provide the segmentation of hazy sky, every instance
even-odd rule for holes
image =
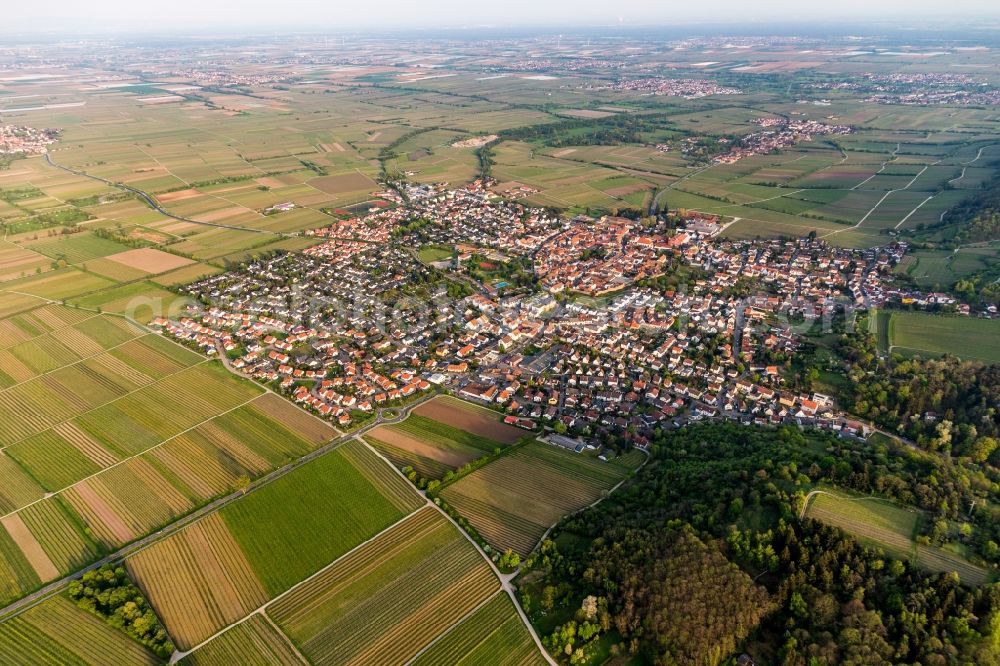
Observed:
[[[196,32],[218,27],[274,29],[308,28],[403,27],[492,25],[496,26],[610,24],[645,26],[695,21],[800,20],[821,17],[842,20],[863,20],[870,17],[893,18],[1000,16],[1000,0],[705,0],[696,3],[690,0],[503,0],[499,1],[453,0],[224,0],[2,0],[3,29],[59,27],[84,29],[130,27],[143,28],[150,31],[184,29]]]

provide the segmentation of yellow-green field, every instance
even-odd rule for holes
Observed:
[[[967,360],[978,360],[995,363],[1000,361],[1000,320],[990,320],[967,317],[939,315],[915,312],[893,312],[889,320],[888,335],[891,352],[911,356],[935,357],[944,354],[951,354]]]
[[[858,538],[862,543],[882,549],[890,557],[909,560],[920,567],[936,572],[957,572],[963,581],[973,585],[983,585],[990,579],[988,570],[971,563],[959,555],[940,548],[918,544],[915,537],[923,514],[915,509],[902,507],[886,500],[870,497],[851,496],[841,491],[819,491],[809,497],[803,512],[805,516],[842,529]]]

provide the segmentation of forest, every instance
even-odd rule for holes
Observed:
[[[589,145],[613,145],[643,142],[641,132],[655,130],[658,126],[653,116],[646,115],[616,115],[605,118],[593,119],[575,119],[546,124],[525,126],[502,131],[498,134],[502,140],[533,141],[540,141],[546,145],[553,147]]]
[[[1000,466],[1000,454],[997,450],[997,439],[1000,433],[1000,365],[961,360],[951,356],[936,359],[906,358],[899,356],[881,358],[875,350],[873,337],[864,332],[842,338],[837,352],[848,362],[847,375],[851,382],[851,389],[838,396],[847,409],[913,441],[922,448],[944,453],[956,458],[966,458],[973,463]]]
[[[987,183],[974,195],[962,201],[948,211],[943,220],[944,224],[958,224],[958,231],[954,239],[955,243],[1000,240],[1000,180],[995,179]],[[990,164],[991,168],[998,166],[995,162]]]
[[[986,664],[1000,661],[1000,587],[965,587],[955,574],[931,574],[859,543],[844,532],[798,515],[807,491],[819,483],[944,507],[958,506],[971,494],[995,499],[995,489],[971,488],[969,474],[936,454],[914,451],[889,439],[868,443],[795,428],[768,429],[725,423],[705,423],[657,435],[650,447],[652,460],[619,491],[595,507],[563,522],[527,563],[519,582],[522,602],[551,651],[568,663],[590,663],[597,655],[634,653],[655,664],[725,664],[745,651],[755,662],[791,666],[907,664]]]

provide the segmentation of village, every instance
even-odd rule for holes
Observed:
[[[27,126],[5,125],[0,124],[0,155],[6,154],[37,155],[46,152],[48,146],[57,140],[60,132],[56,129],[38,129]]]
[[[810,141],[817,136],[844,135],[852,133],[854,129],[845,125],[831,125],[808,119],[788,120],[781,118],[760,118],[754,122],[763,127],[762,131],[751,133],[743,137],[727,151],[715,157],[713,162],[723,164],[731,164],[750,156],[764,154],[770,154],[804,141]]]
[[[828,396],[790,388],[789,362],[807,332],[839,320],[845,326],[854,312],[887,304],[949,305],[940,295],[915,293],[894,285],[888,276],[907,251],[904,243],[866,251],[838,248],[816,239],[751,241],[721,239],[719,218],[689,212],[680,230],[657,219],[559,217],[497,196],[479,180],[461,189],[419,184],[376,194],[389,205],[371,206],[366,213],[309,232],[323,242],[299,253],[280,253],[187,286],[187,293],[203,304],[175,320],[159,318],[153,321],[169,334],[225,359],[233,370],[271,386],[294,401],[346,428],[369,421],[383,408],[397,406],[431,391],[445,390],[506,412],[511,422],[526,427],[546,426],[565,445],[603,434],[645,447],[653,430],[703,419],[732,419],[747,423],[812,425],[852,436],[866,437],[871,427],[840,412]],[[452,247],[447,258],[423,262],[417,247]],[[687,277],[681,285],[664,282],[679,272]]]
[[[681,97],[687,99],[695,99],[715,95],[739,95],[744,93],[740,89],[724,86],[710,80],[702,79],[651,78],[622,79],[609,86],[596,89],[604,89],[633,92],[650,95]]]
[[[860,81],[844,81],[812,83],[811,87],[818,89],[867,92],[872,94],[864,101],[882,104],[925,105],[937,105],[946,104],[966,106],[1000,104],[1000,91],[986,80],[965,74],[934,72],[906,72],[872,73],[862,74]]]

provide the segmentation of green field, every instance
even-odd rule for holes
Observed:
[[[366,538],[386,527],[420,506],[421,500],[406,482],[357,441],[350,441],[335,453],[327,455],[282,478],[223,510],[221,515],[246,554],[251,566],[271,595],[279,594]],[[337,509],[328,511],[316,510],[331,503]]]
[[[182,659],[179,663],[189,666],[230,666],[237,658],[242,666],[301,666],[305,664],[290,641],[266,619],[259,615],[253,615]]]
[[[425,263],[431,263],[451,259],[453,252],[451,247],[427,245],[419,249],[419,260]]]
[[[148,281],[137,281],[77,297],[67,299],[70,304],[81,308],[125,315],[143,324],[147,323],[155,316],[172,311],[171,306],[182,298],[176,294],[168,291]]]
[[[45,272],[40,274],[3,283],[3,291],[17,292],[36,296],[43,299],[60,300],[79,296],[115,286],[116,282],[92,273],[86,273],[74,267],[69,267]]]
[[[995,363],[1000,361],[1000,320],[987,320],[967,317],[938,315],[913,312],[895,312],[891,315],[888,334],[891,352],[905,355],[936,356],[943,354],[951,354],[967,360],[980,360]]]
[[[987,570],[972,564],[960,556],[936,547],[920,545],[915,540],[920,522],[923,518],[922,513],[915,509],[901,507],[889,501],[877,498],[848,496],[839,490],[834,494],[823,491],[813,496],[803,511],[805,516],[840,528],[854,535],[863,543],[880,548],[890,557],[909,560],[921,567],[933,571],[956,571],[964,582],[974,585],[983,585],[990,579]]]
[[[479,664],[501,666],[540,666],[546,663],[523,624],[508,596],[501,591],[453,628],[413,662],[415,666],[471,666]]]
[[[432,508],[426,508],[340,560],[269,607],[266,611],[314,664],[375,664],[404,663],[500,588],[499,581],[479,551],[448,521]]]
[[[25,243],[25,247],[54,259],[61,259],[70,264],[76,264],[127,250],[128,248],[118,243],[95,236],[89,233],[84,232],[62,236],[58,236]]]
[[[103,666],[107,664],[152,665],[162,663],[142,646],[92,613],[78,608],[64,596],[55,596],[17,616],[0,624],[0,662],[7,664],[53,664],[81,666]]]
[[[912,557],[915,553],[915,541],[921,514],[916,510],[902,508],[888,501],[875,498],[853,497],[843,497],[821,492],[813,497],[805,511],[806,516],[841,528],[872,544],[882,547],[889,555],[900,559]]]
[[[875,337],[877,349],[883,354],[888,353],[890,346],[889,336],[890,322],[894,313],[878,309],[874,309],[869,313],[868,320],[868,331]]]
[[[127,559],[128,567],[178,645],[185,649],[192,648],[233,622],[237,622],[359,544],[402,518],[421,504],[411,488],[359,442],[353,440],[299,468]]]

